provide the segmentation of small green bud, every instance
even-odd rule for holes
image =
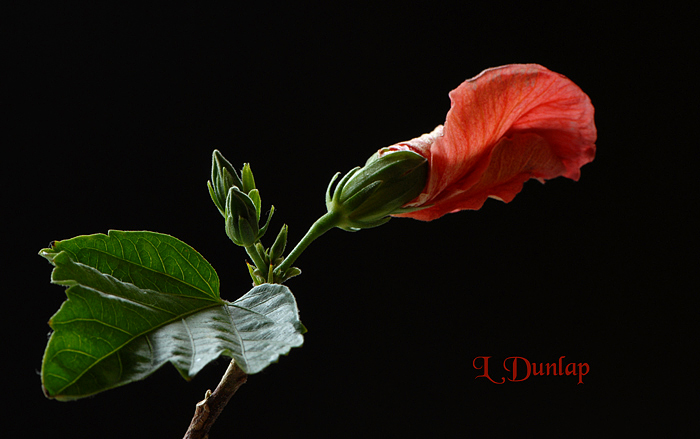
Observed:
[[[247,247],[254,245],[258,240],[259,232],[256,208],[254,203],[249,196],[240,191],[237,187],[233,186],[229,190],[225,206],[226,232],[230,239],[237,245]]]
[[[390,219],[390,215],[404,212],[402,206],[418,196],[424,188],[427,180],[428,172],[427,160],[420,155],[411,151],[397,151],[381,150],[368,160],[364,167],[351,170],[340,180],[331,195],[332,186],[339,174],[333,177],[326,192],[326,204],[328,212],[336,213],[340,218],[338,227],[350,231],[373,227],[386,223]]]
[[[275,241],[270,249],[269,256],[271,262],[276,264],[276,260],[282,257],[285,249],[287,240],[288,227],[285,223],[282,227]]]
[[[270,258],[262,243],[258,242],[257,242],[255,246],[258,253],[262,258],[265,265],[268,266],[270,265]]]
[[[246,163],[242,169],[240,177],[229,161],[225,159],[219,151],[215,150],[212,155],[212,161],[211,180],[207,183],[211,198],[225,219],[227,236],[238,245],[246,247],[253,245],[260,240],[266,231],[275,208],[271,207],[266,223],[263,227],[259,228],[262,206],[259,192],[255,187],[255,183],[250,165]]]
[[[225,216],[225,210],[226,198],[231,187],[243,188],[243,184],[236,171],[231,164],[218,150],[214,150],[212,157],[211,180],[207,182],[211,198],[219,210],[221,214]]]

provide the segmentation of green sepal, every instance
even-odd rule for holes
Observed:
[[[250,165],[247,163],[245,163],[241,172],[242,189],[244,193],[249,193],[256,188],[256,187],[252,171]]]
[[[332,201],[336,203],[341,203],[345,199],[349,197],[350,193],[345,191],[345,186],[348,181],[362,168],[356,167],[352,169],[344,176],[341,179],[338,183],[333,194]],[[344,194],[348,194],[349,195],[344,197]]]
[[[213,155],[212,177],[212,181],[217,181],[217,177],[225,170],[229,175],[223,174],[224,180],[227,184],[239,187],[242,187],[242,182],[233,166],[218,150],[214,150]],[[226,188],[226,193],[227,192],[228,188]]]
[[[233,169],[222,168],[221,172],[220,185],[220,190],[222,194],[226,194],[231,187],[235,187],[240,188],[241,182],[237,175]]]
[[[246,247],[254,245],[257,240],[257,233],[253,229],[251,225],[247,219],[243,217],[238,217],[238,230],[239,238],[241,242],[239,245]]]
[[[255,245],[257,252],[260,256],[266,266],[270,264],[270,258],[262,243],[258,242]]]
[[[277,282],[281,283],[293,277],[297,276],[301,274],[301,270],[299,268],[295,267],[289,267],[285,272],[282,278]]]
[[[362,188],[347,199],[343,203],[343,208],[351,212],[355,210],[372,196],[380,186],[384,182],[380,181],[375,181]]]
[[[359,231],[359,230],[377,227],[387,223],[391,218],[391,216],[386,216],[373,221],[364,221],[360,222],[358,221],[354,221],[348,224],[344,225],[338,225],[338,227],[346,231],[353,232]]]
[[[223,205],[221,203],[210,181],[208,181],[207,184],[210,196],[215,205],[221,214],[221,215],[225,217],[225,209]]]
[[[387,183],[382,189],[382,200],[389,200],[400,199],[405,193],[410,192],[422,191],[427,177],[427,159],[411,151],[397,151],[378,158],[370,158],[367,164],[348,181],[343,189],[341,200],[349,198],[355,193],[370,184],[377,181],[383,181]],[[415,177],[411,174],[411,181],[405,181],[407,176],[415,171],[419,171]],[[385,193],[390,187],[391,193]]]
[[[252,199],[246,194],[236,187],[235,186],[230,188],[226,201],[226,215],[239,216],[252,220],[257,223],[256,207]]]
[[[269,226],[272,217],[274,213],[274,206],[271,206],[271,208],[269,212],[268,217],[264,226],[260,229],[258,233],[257,238],[259,240],[263,237],[267,230]]]
[[[260,270],[256,269],[256,267],[247,262],[246,263],[248,268],[249,274],[252,280],[254,285],[261,285],[265,283],[265,279],[259,275]]]
[[[256,218],[258,222],[260,221],[261,211],[261,200],[258,189],[252,189],[248,194],[249,197],[253,203],[255,210],[256,214]]]
[[[240,231],[235,222],[234,216],[228,216],[225,222],[225,228],[226,234],[231,240],[235,244],[239,246],[245,246],[240,235]]]
[[[432,207],[435,204],[425,204],[427,205],[422,205],[418,207],[404,207],[396,209],[393,213],[393,215],[397,215],[407,213],[409,213],[421,210]]]
[[[275,278],[274,274],[273,265],[269,265],[268,270],[268,274],[267,283],[273,284],[278,282],[275,282]]]

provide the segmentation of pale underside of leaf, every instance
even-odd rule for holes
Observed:
[[[60,249],[72,247],[61,242],[41,253],[55,265],[53,282],[69,286],[66,292],[68,299],[49,322],[54,330],[46,350],[42,370],[42,380],[47,397],[73,400],[144,378],[167,362],[171,362],[186,379],[192,377],[207,364],[221,355],[232,357],[244,371],[250,374],[258,372],[294,347],[302,345],[304,328],[299,321],[295,298],[285,286],[265,284],[255,288],[233,303],[219,299],[217,273],[194,250],[174,238],[147,232],[118,232],[120,239],[173,241],[167,245],[185,245],[177,252],[197,254],[186,264],[168,264],[163,262],[170,257],[177,259],[166,251],[157,251],[158,260],[151,259],[138,265],[133,254],[126,257],[115,249],[91,248],[86,243],[96,236],[74,238],[73,245],[84,245],[76,252]],[[136,280],[141,285],[160,287],[164,292],[139,286],[125,280]],[[181,267],[200,267],[197,275]],[[122,275],[121,280],[94,267]],[[77,252],[85,263],[75,261]],[[216,285],[216,289],[208,290],[205,285]]]

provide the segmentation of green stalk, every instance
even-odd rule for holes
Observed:
[[[253,261],[256,267],[261,270],[265,279],[268,275],[269,267],[265,263],[262,257],[259,253],[255,245],[245,247],[246,251]]]
[[[318,219],[311,227],[306,234],[290,253],[277,267],[274,272],[277,275],[283,274],[296,260],[307,247],[313,241],[338,224],[339,215],[334,212],[328,212]]]

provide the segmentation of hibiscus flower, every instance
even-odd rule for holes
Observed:
[[[525,181],[532,178],[543,181],[561,176],[577,181],[580,176],[580,168],[593,160],[595,154],[596,128],[594,122],[594,109],[588,97],[579,87],[566,77],[535,64],[514,64],[489,69],[463,83],[450,93],[451,107],[444,122],[429,134],[379,150],[379,156],[403,150],[416,152],[428,160],[429,170],[427,182],[421,194],[403,207],[424,209],[393,215],[430,221],[449,213],[467,209],[480,209],[488,197],[509,202],[520,192]]]

